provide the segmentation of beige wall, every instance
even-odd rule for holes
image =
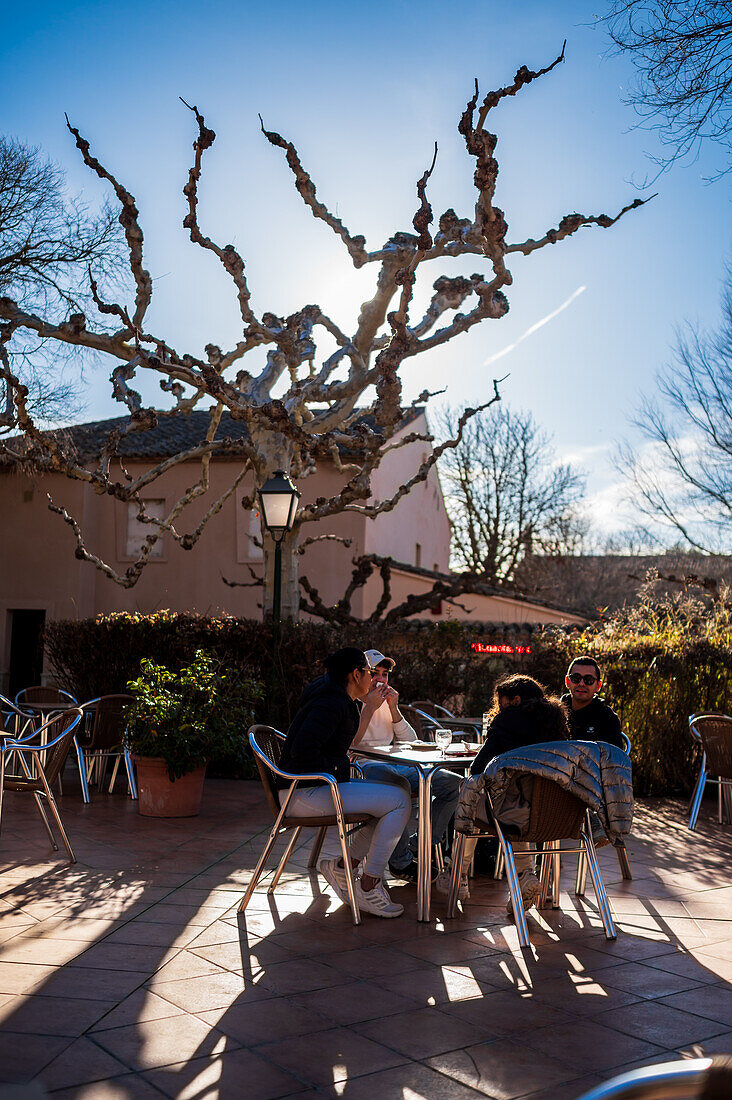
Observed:
[[[260,614],[261,589],[227,587],[222,579],[250,581],[249,565],[261,576],[261,555],[251,540],[251,514],[241,507],[241,498],[252,490],[251,478],[245,479],[237,492],[209,522],[197,545],[185,552],[167,534],[162,537],[162,557],[150,560],[135,587],[127,589],[115,584],[93,566],[74,558],[75,538],[69,526],[47,508],[47,493],[81,523],[87,548],[122,573],[135,556],[127,555],[128,508],[108,495],[98,496],[89,487],[54,474],[35,480],[0,467],[0,514],[4,518],[0,550],[0,692],[6,685],[10,645],[9,612],[16,609],[44,609],[47,619],[80,618],[116,611],[151,612],[162,609],[257,618]],[[415,565],[415,547],[420,544],[422,568],[448,570],[450,530],[437,474],[432,470],[426,483],[418,485],[391,511],[372,520],[347,512],[326,521],[303,525],[301,539],[327,532],[352,540],[350,548],[331,540],[309,547],[300,559],[300,573],[306,575],[329,606],[341,597],[351,575],[353,559],[368,551]],[[458,601],[472,610],[468,617],[480,620],[561,622],[574,617],[511,599],[467,596]],[[388,454],[373,479],[374,499],[387,500],[417,470],[430,445],[417,441]],[[211,462],[209,492],[189,507],[179,531],[191,532],[215,498],[230,485],[237,471],[237,463],[227,459]],[[192,462],[170,470],[151,487],[148,496],[170,507],[197,478],[200,467]],[[350,475],[339,474],[333,466],[323,466],[300,483],[304,503],[337,494]],[[392,605],[431,586],[431,580],[395,569]],[[351,612],[360,619],[371,613],[382,590],[374,578],[353,596]],[[465,618],[464,610],[444,604],[441,617]],[[422,414],[404,432],[425,432],[426,424]],[[133,461],[128,468],[133,478],[146,468]]]

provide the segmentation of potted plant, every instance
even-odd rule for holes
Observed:
[[[233,757],[240,751],[246,729],[253,718],[252,701],[262,693],[259,685],[232,671],[223,671],[214,657],[198,649],[191,664],[177,672],[146,658],[141,661],[139,678],[127,683],[134,700],[127,708],[127,744],[136,761],[139,793],[138,811],[145,816],[172,817],[194,816],[199,812],[207,763],[212,760]]]

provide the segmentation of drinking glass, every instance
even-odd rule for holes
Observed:
[[[452,731],[448,729],[436,729],[435,734],[435,742],[438,748],[443,754],[452,741]]]

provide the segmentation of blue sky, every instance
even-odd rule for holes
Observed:
[[[540,235],[567,212],[613,213],[638,194],[633,184],[651,169],[643,151],[655,148],[655,135],[633,129],[634,115],[621,99],[633,73],[626,59],[608,56],[608,37],[592,21],[604,2],[441,3],[373,0],[369,5],[211,0],[207,3],[31,3],[4,12],[0,81],[6,131],[42,147],[65,167],[73,186],[98,196],[102,189],[81,164],[63,119],[66,110],[100,157],[136,196],[145,233],[146,262],[156,281],[149,325],[180,349],[198,352],[209,341],[225,346],[237,338],[236,301],[214,258],[191,245],[181,227],[194,121],[177,97],[197,103],[218,136],[205,164],[199,217],[205,230],[223,243],[232,239],[245,257],[255,310],[284,314],[314,300],[345,329],[352,329],[361,302],[373,294],[373,271],[354,272],[340,243],[303,207],[281,155],[259,133],[257,117],[295,142],[323,200],[374,248],[399,228],[409,228],[415,205],[415,181],[429,162],[435,139],[440,151],[429,194],[436,215],[451,205],[462,215],[473,210],[472,166],[456,128],[476,75],[483,90],[509,82],[520,63],[537,69],[554,58],[567,38],[566,63],[491,114],[501,168],[496,196],[508,219],[510,241]],[[511,373],[502,390],[507,403],[529,410],[554,437],[559,451],[588,469],[596,510],[614,507],[612,448],[672,344],[676,327],[688,318],[711,327],[718,316],[719,283],[728,248],[729,183],[703,183],[717,165],[712,149],[696,164],[676,167],[657,181],[658,198],[608,231],[584,229],[572,239],[511,263],[510,315],[409,364],[404,373],[406,396],[446,385],[452,404],[487,396],[494,374]],[[109,394],[108,368],[91,368],[85,419],[119,413]],[[480,269],[476,258],[431,269],[416,299],[425,302],[433,277]],[[520,336],[571,298],[571,305],[518,344]],[[491,365],[487,361],[514,343],[518,346]]]

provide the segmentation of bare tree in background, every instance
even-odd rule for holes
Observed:
[[[723,319],[717,332],[707,336],[691,325],[680,335],[673,361],[658,375],[656,396],[645,401],[635,421],[648,445],[639,453],[626,442],[619,451],[618,466],[629,478],[634,505],[651,521],[651,528],[659,526],[682,538],[684,545],[703,552],[729,554],[732,550],[732,277],[729,273],[723,297]]]
[[[473,417],[463,432],[459,444],[443,453],[439,467],[452,527],[452,550],[456,568],[482,577],[487,584],[513,582],[518,564],[529,554],[554,555],[575,552],[587,528],[580,511],[585,479],[569,465],[558,464],[550,438],[538,427],[531,414],[497,406]],[[459,419],[455,410],[445,410],[436,416],[440,434],[452,438]]]
[[[732,4],[727,0],[611,0],[605,20],[611,37],[618,50],[629,53],[637,69],[637,81],[626,99],[658,134],[668,152],[666,156],[652,157],[662,169],[688,154],[698,154],[703,142],[709,139],[720,143],[728,152],[732,146]],[[727,163],[721,172],[728,171],[731,165]]]
[[[300,604],[296,550],[302,526],[349,510],[373,518],[391,509],[426,475],[441,453],[459,442],[460,433],[435,451],[389,500],[371,501],[371,475],[388,451],[423,437],[411,432],[391,443],[404,418],[400,369],[407,360],[451,341],[487,319],[499,320],[509,309],[504,290],[513,282],[506,258],[553,245],[586,226],[610,227],[622,214],[643,204],[638,198],[615,216],[570,214],[536,238],[509,244],[507,220],[494,201],[499,167],[494,155],[498,137],[484,127],[491,110],[564,60],[564,51],[552,64],[536,72],[522,66],[510,85],[488,93],[479,106],[478,83],[457,127],[474,162],[475,206],[470,216],[459,217],[451,208],[442,213],[435,235],[425,189],[435,162],[417,183],[418,206],[413,232],[396,232],[382,247],[372,250],[321,202],[292,142],[261,126],[268,141],[284,153],[297,189],[309,211],[339,237],[354,267],[374,266],[374,296],[362,306],[355,328],[349,331],[313,303],[286,317],[254,311],[243,259],[232,244],[220,245],[205,234],[199,219],[199,187],[203,157],[216,138],[195,106],[191,108],[197,124],[193,161],[184,189],[187,211],[183,224],[193,242],[215,257],[231,278],[241,321],[241,338],[229,349],[210,342],[202,354],[176,350],[172,339],[150,330],[146,319],[152,296],[152,281],[143,261],[143,235],[134,197],[94,155],[87,140],[68,123],[86,165],[116,191],[136,291],[133,305],[105,301],[90,268],[90,286],[99,316],[115,321],[111,334],[80,312],[60,322],[51,309],[37,314],[9,296],[0,298],[3,339],[11,347],[15,334],[32,333],[63,344],[94,349],[112,361],[113,394],[130,413],[125,425],[111,433],[95,468],[82,464],[65,448],[63,438],[39,432],[29,411],[23,382],[8,370],[0,371],[11,389],[17,421],[25,440],[25,456],[138,508],[138,518],[151,529],[137,560],[120,574],[89,547],[77,519],[61,505],[50,504],[76,532],[76,554],[125,587],[134,585],[163,531],[186,550],[196,544],[209,517],[220,509],[250,469],[258,486],[278,467],[301,479],[312,473],[321,460],[331,460],[343,476],[343,488],[333,497],[302,505],[283,547],[282,615],[296,617]],[[118,459],[123,436],[151,428],[163,419],[185,415],[200,403],[209,408],[208,429],[199,444],[133,478]],[[173,465],[194,460],[200,464],[200,477],[162,519],[146,515],[142,494]],[[191,532],[182,530],[187,506],[208,492],[210,456],[228,449],[243,457],[239,474]],[[136,374],[157,377],[174,402],[161,409],[146,406],[133,384]],[[434,294],[424,316],[413,321],[410,311],[416,278],[430,270]],[[474,255],[481,270],[469,277],[434,272],[434,263]],[[246,438],[235,444],[220,431],[224,411],[246,427]],[[265,613],[271,609],[272,543],[265,537]],[[262,349],[267,353],[263,368],[244,369],[243,358]],[[372,386],[376,393],[366,418],[356,404]],[[288,384],[281,398],[272,395],[281,380]],[[494,386],[483,408],[498,398]],[[475,410],[464,413],[464,425]]]
[[[62,320],[86,308],[91,301],[88,271],[91,264],[100,279],[120,281],[123,271],[124,239],[116,214],[106,201],[98,213],[92,213],[81,200],[67,193],[64,172],[37,149],[7,136],[0,135],[0,295],[12,298],[20,309],[57,315]],[[74,386],[63,378],[63,354],[54,340],[53,365],[45,353],[44,340],[37,332],[18,332],[12,346],[13,362],[30,391],[26,404],[42,420],[69,414],[74,405]],[[0,432],[11,429],[16,423],[12,408],[12,392],[8,387],[0,414]],[[0,338],[0,356],[7,367],[7,329]]]

